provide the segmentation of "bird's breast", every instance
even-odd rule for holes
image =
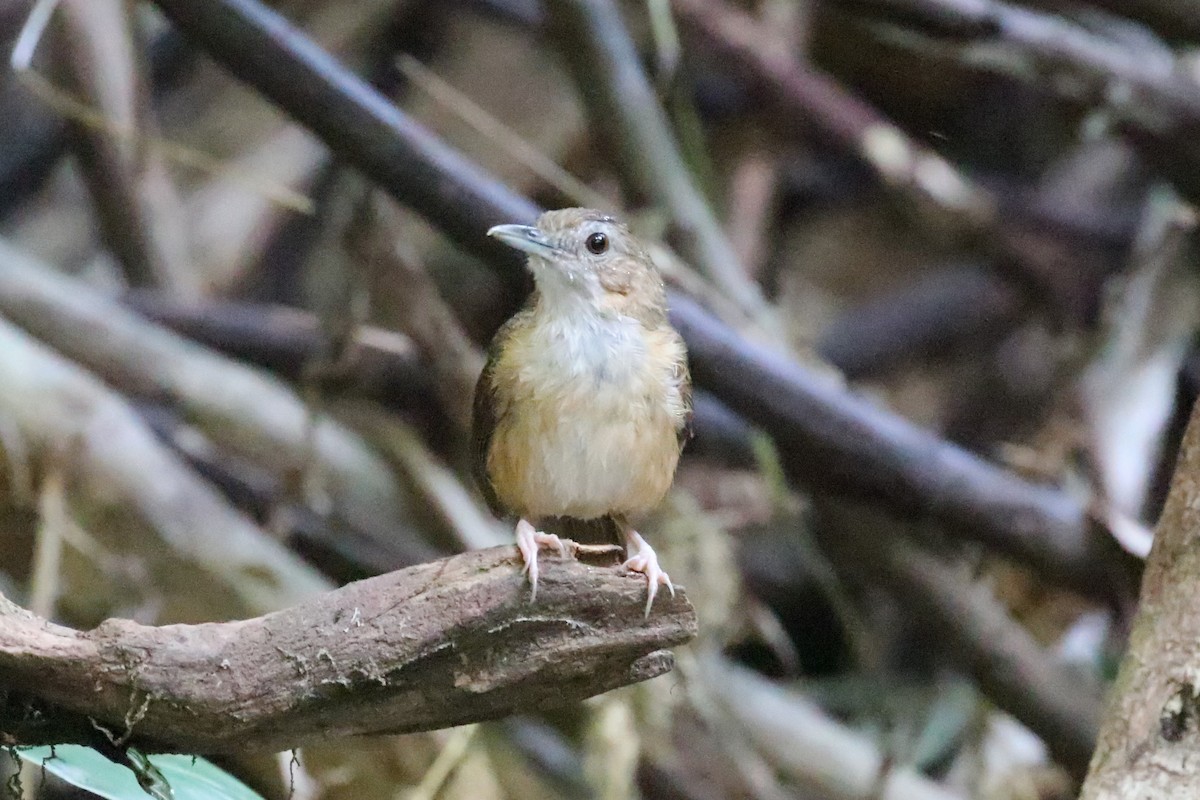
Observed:
[[[512,376],[512,385],[503,388],[509,395],[509,410],[495,433],[487,464],[493,485],[507,506],[528,516],[566,515],[587,519],[610,513],[639,513],[655,506],[669,488],[679,454],[677,430],[685,410],[676,366],[683,353],[676,337],[644,327],[636,321],[621,318],[614,320],[552,320],[537,326],[509,345],[500,374]]]

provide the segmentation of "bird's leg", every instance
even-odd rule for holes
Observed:
[[[668,587],[673,598],[676,592],[669,577],[659,566],[657,556],[653,549],[638,532],[628,525],[624,525],[621,530],[625,542],[627,559],[622,566],[631,570],[641,572],[646,575],[648,584],[648,595],[645,610],[645,617],[649,614],[660,584]]]
[[[537,530],[527,519],[521,518],[518,522],[515,529],[516,543],[520,551],[524,564],[524,573],[528,575],[532,587],[531,602],[536,600],[536,596],[538,580],[538,570],[537,553],[540,547],[554,547],[564,559],[568,556],[567,543],[556,535]]]

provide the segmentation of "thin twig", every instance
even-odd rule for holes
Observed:
[[[29,583],[29,607],[32,612],[42,617],[53,618],[61,588],[61,568],[63,544],[66,537],[65,530],[69,525],[69,513],[62,469],[54,464],[55,457],[51,456],[49,469],[42,482],[39,499],[39,522],[36,537],[34,558]]]
[[[417,345],[424,360],[432,368],[434,388],[443,407],[465,437],[470,434],[474,388],[484,364],[483,354],[468,337],[413,248],[402,239],[400,220],[393,201],[373,191],[363,202],[345,236],[347,245],[355,259],[382,273],[378,300],[395,309],[400,316],[400,328]]]
[[[470,126],[480,135],[501,148],[546,183],[577,204],[586,207],[602,209],[612,206],[612,201],[592,189],[524,139],[515,131],[455,87],[438,76],[411,56],[406,54],[400,56],[398,63],[402,73],[419,88]]]
[[[339,404],[338,414],[356,428],[367,432],[383,453],[397,465],[397,469],[410,481],[416,493],[432,512],[453,534],[458,549],[467,550],[496,546],[510,539],[510,535],[470,494],[454,473],[433,455],[418,435],[405,424],[369,405]]]
[[[154,123],[149,104],[149,86],[137,57],[129,6],[120,0],[63,0],[60,9],[62,44],[57,53],[79,94],[100,113],[108,126],[133,133],[131,138],[115,138],[102,129],[83,127],[75,138],[76,150],[93,199],[94,210],[108,247],[117,255],[132,285],[166,287],[182,296],[196,296],[201,288],[190,262],[187,233],[182,205],[160,152],[153,150],[139,151],[134,138],[153,138]]]
[[[133,123],[114,120],[101,110],[63,90],[36,72],[32,65],[32,59],[48,24],[61,0],[39,0],[22,29],[10,58],[12,68],[29,90],[58,112],[74,122],[127,143],[158,151],[171,161],[200,171],[219,175],[270,198],[275,202],[303,213],[312,213],[312,202],[305,196],[246,175],[236,168],[191,148],[139,131]]]

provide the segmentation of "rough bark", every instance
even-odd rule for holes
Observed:
[[[1160,518],[1144,575],[1138,615],[1102,727],[1100,738],[1081,797],[1085,800],[1151,800],[1200,796],[1200,760],[1195,756],[1200,743],[1200,606],[1200,415],[1195,407],[1181,449],[1167,502]]]
[[[479,721],[535,708],[562,705],[670,671],[675,660],[665,648],[691,640],[698,630],[695,615],[683,592],[658,598],[649,619],[644,618],[645,577],[546,555],[536,604],[532,602],[514,547],[500,547],[456,556],[351,584],[289,609],[244,621],[152,627],[111,619],[88,633],[57,626],[2,601],[0,614],[0,744],[95,741],[99,724],[114,741],[156,750],[208,753],[282,750],[328,738],[358,734],[428,730]]]

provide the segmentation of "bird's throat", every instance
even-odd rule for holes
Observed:
[[[630,318],[603,312],[591,307],[570,308],[558,308],[535,315],[530,333],[533,354],[530,367],[545,369],[544,378],[549,385],[576,381],[578,389],[627,388],[621,384],[635,384],[646,360],[646,345],[641,324]]]

